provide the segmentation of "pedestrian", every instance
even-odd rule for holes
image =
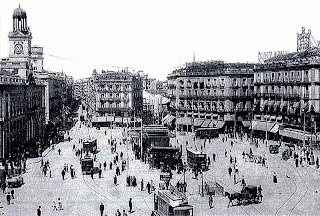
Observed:
[[[62,204],[60,198],[58,198],[58,210],[63,210]]]
[[[104,208],[104,206],[102,202],[100,205],[100,210],[101,216],[103,216]]]
[[[230,177],[231,177],[232,171],[232,169],[229,165],[228,172]]]
[[[274,171],[273,178],[273,183],[277,183],[277,176],[275,172]]]
[[[112,170],[112,162],[111,160],[109,166],[110,170]]]
[[[141,191],[143,191],[144,183],[142,178],[141,183]]]
[[[52,173],[50,168],[50,179],[52,177]]]
[[[214,162],[216,158],[216,154],[214,153],[213,153],[213,160]]]
[[[211,194],[209,197],[209,205],[210,209],[213,208],[213,197]]]
[[[57,202],[53,201],[53,211],[58,211],[58,209],[56,205],[56,203]]]
[[[115,214],[115,216],[121,216],[121,214],[118,208]]]
[[[61,154],[61,150],[59,148],[58,150],[58,154],[60,155]]]
[[[16,199],[14,197],[14,189],[11,190],[11,195],[12,199]]]
[[[106,165],[107,167],[106,160],[103,165],[104,166],[104,170],[106,170]]]
[[[258,188],[258,200],[259,198],[262,203],[263,194],[262,196],[262,189],[261,184]]]
[[[133,212],[132,211],[132,206],[133,208],[132,203],[132,198],[130,198],[129,201],[129,213]]]
[[[10,193],[7,193],[6,197],[7,203],[7,205],[10,205],[11,196]]]
[[[99,170],[99,178],[101,178],[102,174],[102,170],[100,168]]]
[[[114,179],[114,184],[117,185],[117,176],[115,174]]]
[[[147,188],[149,195],[150,193],[150,188],[151,186],[149,182],[147,184]]]
[[[123,216],[128,216],[128,215],[124,209],[122,215]]]
[[[93,168],[92,167],[90,171],[91,177],[93,180],[94,172]]]
[[[39,206],[39,208],[37,210],[37,216],[41,216],[41,206]]]
[[[295,163],[296,167],[298,167],[299,163],[299,161],[297,157]]]
[[[225,148],[225,157],[227,157],[227,150]]]
[[[63,169],[61,173],[62,175],[63,180],[64,180],[65,174],[65,170]]]
[[[245,187],[246,186],[246,182],[245,181],[244,176],[242,176],[242,180],[241,183],[242,187]]]

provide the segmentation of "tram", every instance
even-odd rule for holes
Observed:
[[[97,150],[97,139],[92,139],[90,140],[84,141],[83,144],[83,150],[84,152],[88,152],[95,153]]]
[[[195,133],[196,133],[196,137],[199,137],[200,139],[209,138],[218,138],[219,136],[219,129],[214,127],[215,128],[198,128]]]
[[[199,169],[206,170],[208,169],[207,158],[206,153],[198,151],[196,151],[192,149],[187,149],[187,164],[188,164],[190,168],[195,169]]]
[[[92,170],[94,165],[93,158],[89,155],[85,155],[84,158],[81,159],[81,165],[82,173],[83,175],[90,174],[91,172],[91,168]]]
[[[187,198],[182,193],[172,192],[169,190],[160,190],[154,193],[154,206],[155,212],[157,216],[193,216],[193,206],[188,204]]]

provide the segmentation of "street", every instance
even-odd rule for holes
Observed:
[[[133,201],[133,212],[129,215],[151,215],[153,208],[153,194],[148,194],[146,188],[141,192],[140,187],[141,178],[145,185],[152,180],[157,190],[160,180],[160,170],[154,169],[149,169],[149,165],[134,159],[132,148],[130,144],[123,144],[122,138],[125,133],[123,128],[109,129],[103,127],[99,130],[82,125],[78,122],[69,132],[72,141],[62,142],[42,153],[44,162],[49,161],[52,178],[49,177],[49,171],[45,177],[40,167],[42,158],[33,158],[27,160],[27,171],[24,175],[25,184],[21,187],[15,189],[15,197],[13,204],[7,205],[3,193],[1,197],[1,203],[3,207],[0,211],[6,215],[35,215],[37,207],[41,206],[43,215],[99,215],[99,206],[102,202],[105,206],[105,214],[112,215],[119,209],[120,213],[129,211],[128,201],[131,197]],[[318,205],[319,193],[319,186],[317,181],[320,172],[314,167],[307,166],[295,168],[293,158],[287,161],[281,160],[281,154],[270,154],[266,145],[259,141],[259,148],[249,144],[247,139],[241,141],[228,138],[226,142],[226,135],[221,135],[216,139],[212,139],[204,145],[204,140],[193,141],[193,135],[178,135],[178,145],[182,145],[183,153],[185,162],[186,139],[188,142],[188,148],[198,149],[203,148],[211,160],[210,169],[203,174],[204,182],[211,181],[217,181],[223,186],[225,191],[233,192],[242,190],[241,181],[243,175],[247,185],[261,185],[262,189],[263,199],[261,203],[245,205],[228,205],[229,199],[223,196],[214,197],[214,203],[213,208],[209,209],[208,195],[201,196],[200,192],[201,186],[201,174],[196,180],[192,171],[186,171],[187,195],[190,204],[194,206],[194,215],[299,215],[303,214],[313,215],[320,210]],[[96,156],[95,167],[106,162],[106,171],[102,165],[102,178],[97,173],[92,180],[90,175],[82,175],[79,157],[75,155],[75,150],[82,148],[78,140],[90,137],[98,139],[98,152]],[[117,150],[118,154],[123,153],[123,160],[128,162],[126,168],[117,178],[117,185],[114,184],[115,166],[110,171],[109,164],[117,154],[111,153],[111,145],[107,144],[111,136],[117,141]],[[251,147],[253,154],[266,155],[266,167],[254,162],[245,161],[242,156],[243,151],[249,152]],[[234,175],[229,176],[228,171],[230,164],[230,155],[236,158],[236,162],[239,172],[236,176],[237,183],[234,185]],[[75,179],[71,179],[70,172],[66,173],[65,180],[62,180],[61,172],[65,165],[73,165],[76,175]],[[126,186],[126,179],[127,175],[137,177],[137,187]],[[173,171],[172,185],[183,180],[183,175]],[[58,203],[58,198],[61,199],[63,210],[54,210],[54,202]],[[272,178],[275,171],[278,178],[278,183],[273,183]],[[216,161],[212,160],[212,153],[216,153]],[[121,167],[121,157],[116,165]],[[171,143],[176,143],[176,139],[172,137]],[[230,141],[235,142],[231,148]],[[227,149],[227,158],[224,154]],[[57,152],[61,149],[61,155]],[[282,152],[284,145],[279,151]]]

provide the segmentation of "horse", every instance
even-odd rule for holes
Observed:
[[[239,204],[241,200],[241,193],[236,192],[234,193],[225,192],[225,197],[228,197],[229,201],[228,206],[229,208],[230,202],[233,206],[233,200],[237,200],[237,204]]]

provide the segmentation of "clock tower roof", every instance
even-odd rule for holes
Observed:
[[[19,7],[14,10],[13,14],[13,18],[19,18],[17,19],[25,18],[27,17],[26,13],[24,9],[20,8],[20,4],[19,3]]]

